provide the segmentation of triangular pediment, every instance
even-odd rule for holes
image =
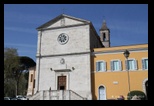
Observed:
[[[77,18],[63,14],[60,15],[53,19],[44,24],[37,28],[37,30],[43,29],[54,28],[62,27],[69,26],[77,25],[88,24],[91,22],[86,20],[85,20],[78,18]]]

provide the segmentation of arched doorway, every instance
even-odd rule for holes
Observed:
[[[148,81],[146,81],[145,84],[145,89],[147,98],[148,100]]]
[[[99,100],[106,100],[106,91],[104,86],[100,86],[99,89]]]

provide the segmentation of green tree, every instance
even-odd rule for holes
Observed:
[[[131,98],[136,95],[137,96],[142,100],[146,100],[146,96],[144,92],[139,90],[134,90],[132,91],[127,94],[127,99],[129,100],[133,99]]]
[[[16,88],[16,83],[14,70],[17,70],[18,68],[19,63],[17,49],[11,48],[5,48],[4,51],[4,96],[13,96],[17,93]]]
[[[28,68],[35,66],[36,64],[32,59],[26,56],[18,56],[17,49],[13,48],[4,48],[4,96],[16,96],[18,94],[26,94],[27,87],[28,83]]]
[[[22,80],[22,84],[21,82],[19,89],[20,87],[20,94],[24,94],[23,95],[27,93],[28,84],[29,70],[27,70],[31,67],[37,66],[36,65],[36,64],[33,59],[30,58],[26,56],[21,56],[19,57],[20,63],[21,64],[24,66],[24,70],[22,70],[22,74],[21,78]]]

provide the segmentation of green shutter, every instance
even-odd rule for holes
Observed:
[[[142,69],[145,70],[145,59],[142,59]]]
[[[125,67],[127,71],[128,69],[128,62],[129,61],[125,60]]]
[[[113,70],[113,61],[110,61],[110,66],[112,72]]]
[[[104,71],[106,71],[106,66],[107,68],[105,60],[104,63]]]
[[[96,62],[96,70],[97,72],[99,68],[98,64],[99,66],[99,62]]]
[[[122,69],[121,61],[119,59],[119,71],[123,70]]]
[[[134,60],[135,65],[134,63],[135,66],[135,70],[139,69],[138,68],[137,64],[138,66],[137,61],[138,60]]]

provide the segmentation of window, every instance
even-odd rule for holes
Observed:
[[[122,69],[121,66],[121,61],[119,60],[112,60],[111,63],[111,70],[114,71],[120,71]]]
[[[142,69],[144,70],[148,70],[148,59],[142,59]]]
[[[125,61],[127,71],[128,70],[137,70],[137,60],[133,59],[130,59]]]
[[[33,80],[33,74],[31,74],[31,83]]]
[[[35,80],[34,78],[33,84],[33,88],[35,88]]]
[[[106,36],[104,32],[103,35],[103,41],[106,41]]]
[[[96,71],[104,71],[102,72],[106,71],[106,62],[104,61],[98,61],[100,62],[96,62]]]

